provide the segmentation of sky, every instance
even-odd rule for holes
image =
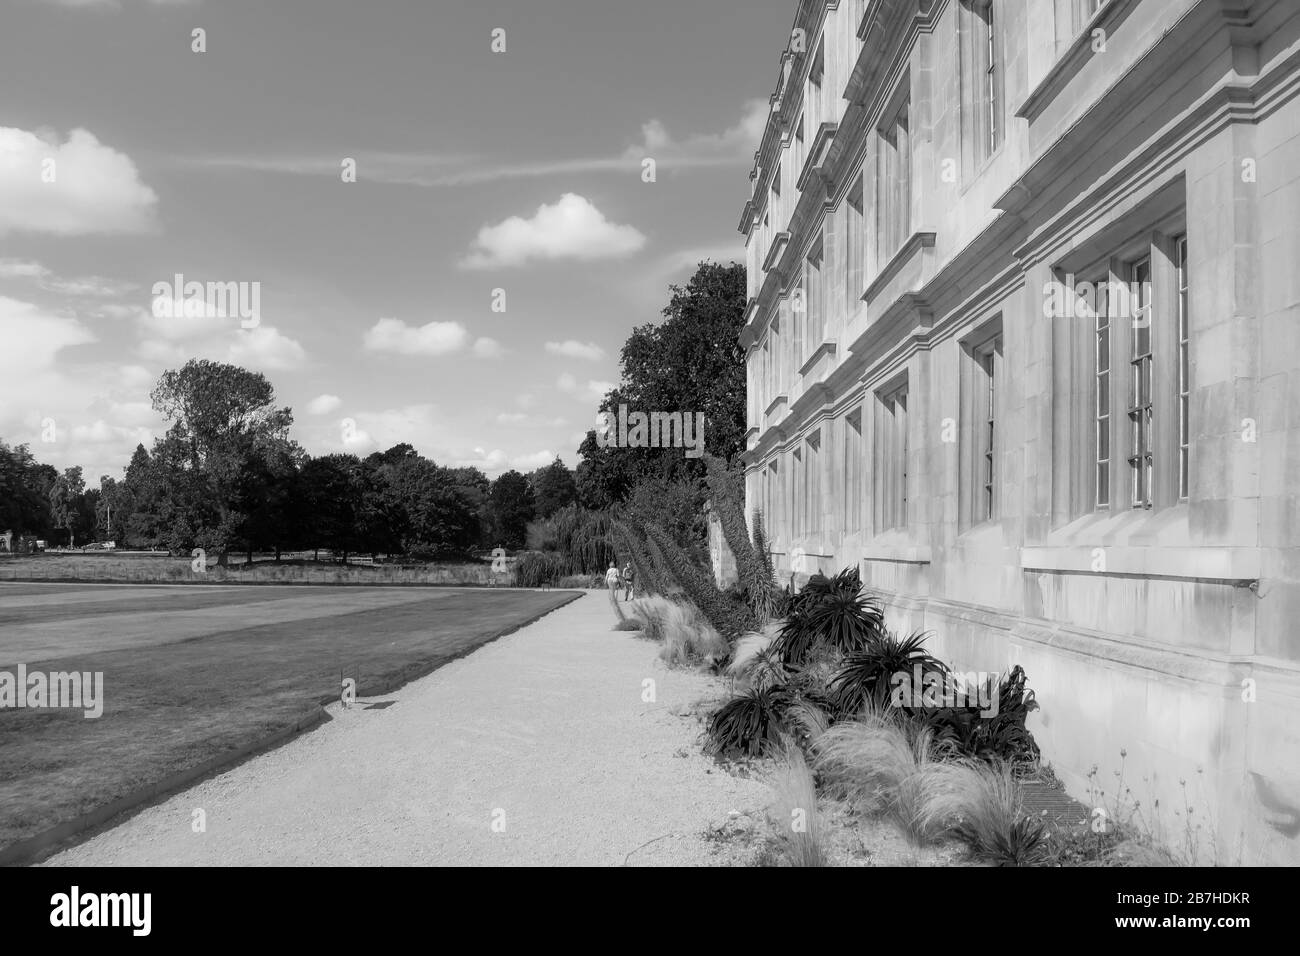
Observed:
[[[743,237],[736,229],[752,162],[797,4],[793,0],[0,0],[0,438],[60,468],[81,464],[90,487],[103,475],[120,477],[133,449],[166,430],[148,397],[160,374],[194,357],[229,362],[264,373],[296,418],[292,434],[310,454],[373,452],[406,440],[439,464],[476,465],[489,474],[536,468],[558,455],[571,465],[603,393],[618,380],[618,352],[633,327],[660,320],[671,283],[685,284],[698,260],[743,261]],[[216,283],[244,293],[243,306],[206,295]]]

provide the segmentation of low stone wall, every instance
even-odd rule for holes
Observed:
[[[1300,695],[1300,671],[1279,662],[1232,660],[1212,652],[1148,645],[1041,620],[1027,620],[988,609],[934,599],[888,598],[887,623],[902,631],[929,630],[928,649],[959,670],[1004,671],[1019,663],[1042,708],[1029,716],[1030,729],[1067,792],[1090,808],[1119,799],[1122,806],[1137,807],[1152,834],[1177,852],[1221,865],[1300,865]],[[1106,801],[1097,800],[1096,790],[1105,790]]]

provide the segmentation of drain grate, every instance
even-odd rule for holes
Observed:
[[[1024,781],[1022,787],[1024,809],[1032,816],[1044,818],[1054,825],[1069,828],[1086,822],[1089,818],[1089,811],[1083,804],[1069,796],[1062,790],[1056,789],[1038,781]]]

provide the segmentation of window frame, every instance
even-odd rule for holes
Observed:
[[[876,535],[891,531],[904,531],[908,528],[909,426],[908,407],[909,381],[905,378],[875,391],[875,433],[873,437],[873,530]]]

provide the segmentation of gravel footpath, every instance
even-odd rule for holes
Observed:
[[[605,594],[594,592],[386,697],[328,708],[333,719],[319,729],[145,810],[122,824],[46,861],[47,865],[591,865],[717,865],[737,861],[726,843],[705,836],[735,815],[760,814],[769,792],[759,781],[732,775],[701,755],[699,720],[686,715],[696,702],[717,692],[718,681],[700,673],[668,669],[657,659],[658,645],[610,629],[614,618]],[[193,832],[196,810],[204,811],[206,832]],[[652,702],[643,684],[654,681]]]

